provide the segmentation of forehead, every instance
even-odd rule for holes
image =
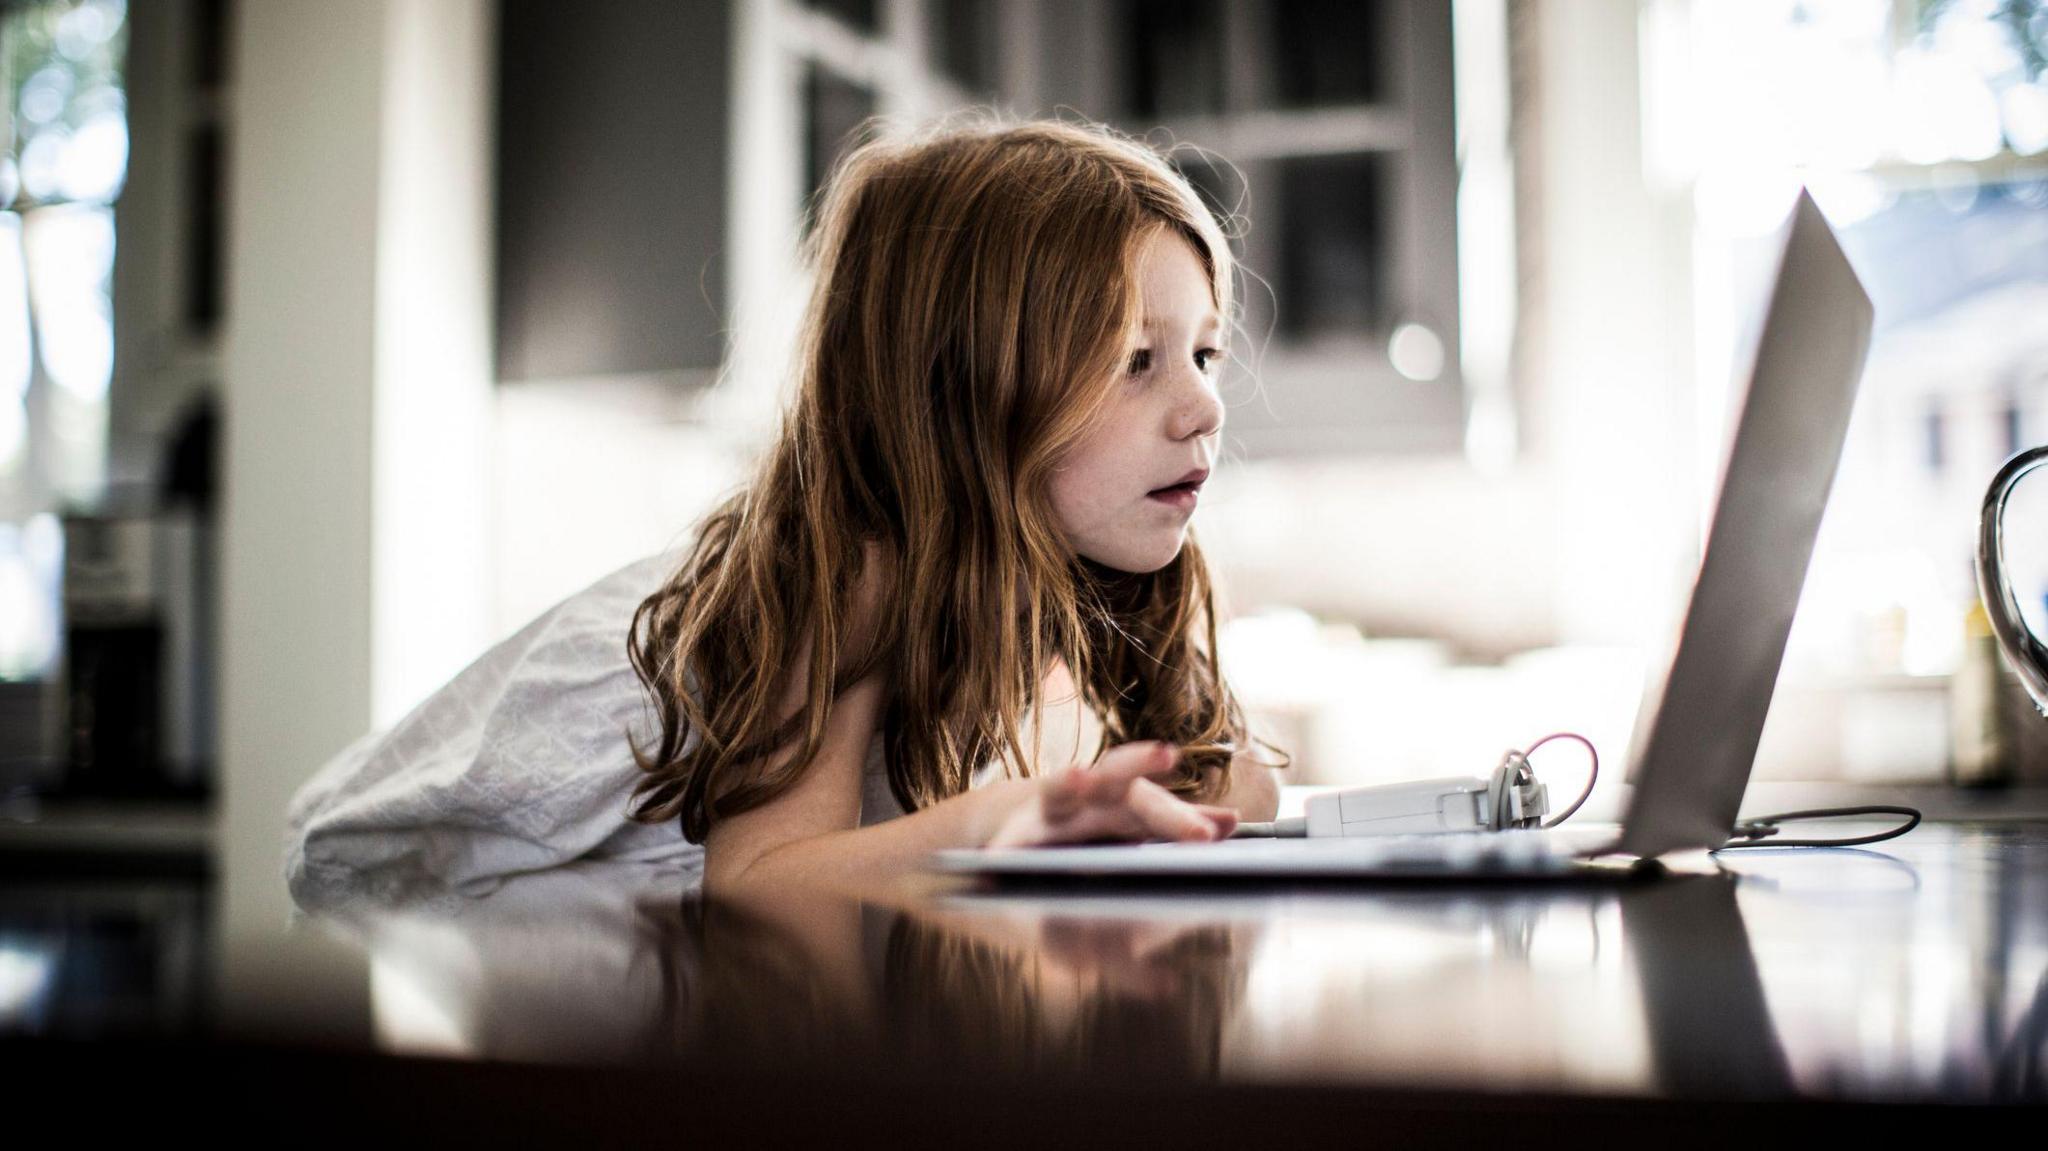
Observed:
[[[1148,328],[1193,324],[1202,327],[1221,326],[1214,305],[1213,286],[1201,256],[1187,239],[1172,228],[1163,226],[1153,229],[1139,250],[1137,271],[1140,289],[1140,323]]]

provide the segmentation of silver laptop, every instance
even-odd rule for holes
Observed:
[[[1550,875],[1626,870],[1674,851],[1719,849],[1733,832],[1846,431],[1872,332],[1872,304],[1810,195],[1802,189],[1782,235],[1782,249],[1695,585],[1664,674],[1650,688],[1629,760],[1634,788],[1620,825],[1472,833],[951,850],[934,853],[937,870],[990,876],[1251,877]]]

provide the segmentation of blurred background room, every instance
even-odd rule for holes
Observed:
[[[177,940],[276,931],[290,908],[280,873],[284,800],[347,741],[394,720],[493,642],[598,576],[675,542],[743,472],[774,427],[805,274],[796,261],[807,199],[872,114],[914,121],[968,105],[1101,120],[1164,145],[1227,219],[1250,277],[1226,387],[1225,450],[1194,526],[1223,580],[1225,670],[1305,785],[1485,773],[1506,749],[1565,728],[1593,736],[1609,765],[1592,809],[1612,814],[1641,691],[1685,605],[1779,226],[1801,183],[1811,188],[1876,301],[1879,330],[1755,769],[1758,785],[1933,790],[2048,781],[2048,729],[2003,672],[1975,692],[1972,559],[1979,499],[2003,457],[2048,438],[2048,3],[2041,0],[691,0],[134,0],[5,0],[0,23],[0,830],[8,860],[129,853],[126,922]],[[2032,485],[2015,498],[2012,563],[2034,621],[2048,631],[2048,495]],[[1,940],[0,1013],[40,967]]]

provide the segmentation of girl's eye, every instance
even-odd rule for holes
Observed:
[[[1218,362],[1228,354],[1217,348],[1203,348],[1197,350],[1194,355],[1198,371],[1210,372]],[[1133,353],[1129,362],[1129,371],[1133,376],[1142,374],[1150,369],[1152,353],[1150,349],[1140,349]]]

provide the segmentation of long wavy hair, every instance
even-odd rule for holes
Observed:
[[[1191,528],[1176,558],[1152,573],[1117,572],[1076,553],[1059,528],[1048,497],[1051,473],[1099,415],[1123,374],[1126,342],[1139,316],[1136,253],[1155,227],[1173,228],[1202,256],[1219,315],[1236,327],[1235,263],[1218,220],[1161,152],[1101,124],[1010,120],[979,112],[902,136],[877,135],[849,152],[832,172],[804,247],[815,274],[794,363],[796,396],[751,479],[705,517],[678,572],[637,608],[627,646],[660,723],[652,744],[632,748],[642,770],[631,818],[651,824],[680,816],[684,836],[701,844],[714,822],[775,799],[817,756],[835,697],[880,668],[887,679],[881,724],[889,787],[907,812],[966,790],[976,769],[1000,755],[1007,775],[1036,773],[1019,740],[1019,718],[1041,705],[1042,680],[1058,657],[1103,725],[1097,753],[1127,740],[1165,739],[1183,753],[1168,789],[1190,799],[1213,799],[1226,788],[1233,757],[1254,739],[1218,664],[1212,579]],[[852,652],[847,631],[870,542],[886,548],[889,574],[871,641]],[[803,708],[778,724],[781,696],[806,637],[811,637]],[[775,764],[770,755],[800,736],[797,752]]]

